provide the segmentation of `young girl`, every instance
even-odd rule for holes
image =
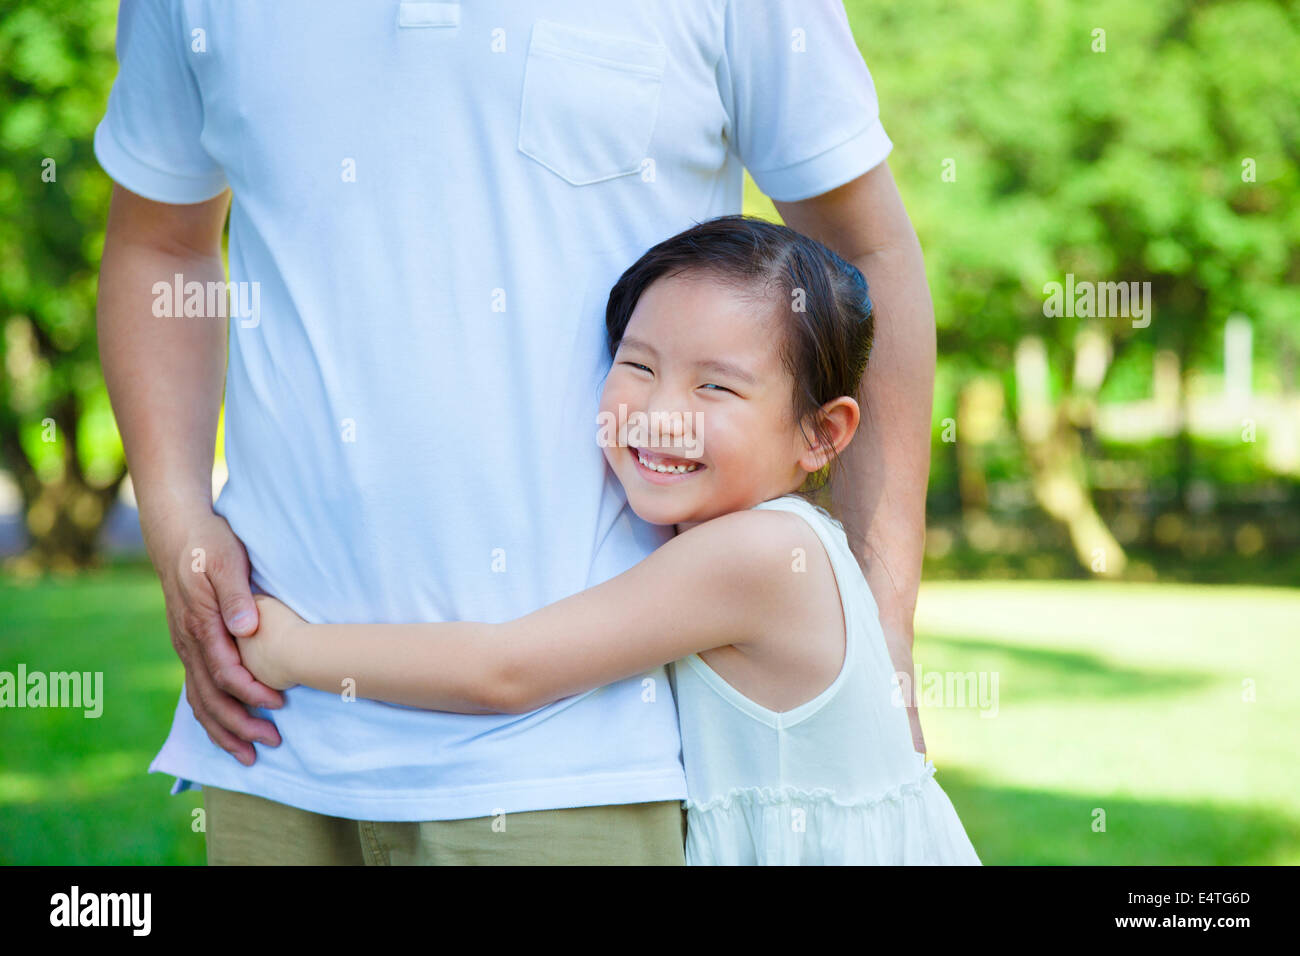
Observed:
[[[649,523],[675,526],[678,534],[625,574],[506,623],[307,624],[279,601],[259,595],[260,629],[238,645],[245,664],[259,680],[280,690],[298,684],[422,708],[467,713],[523,713],[672,662],[687,784],[687,864],[976,864],[980,862],[948,798],[933,778],[935,767],[914,750],[906,710],[896,702],[893,670],[871,593],[838,521],[803,496],[821,486],[860,422],[856,395],[872,340],[871,303],[862,273],[826,247],[785,227],[737,215],[703,222],[651,248],[614,286],[607,307],[608,346],[613,362],[600,400],[602,449],[634,512]]]

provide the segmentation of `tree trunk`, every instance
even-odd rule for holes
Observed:
[[[1065,525],[1080,565],[1094,574],[1113,578],[1123,572],[1127,556],[1094,507],[1087,481],[1083,443],[1078,423],[1090,423],[1095,417],[1096,392],[1105,371],[1094,367],[1087,382],[1079,382],[1074,392],[1053,405],[1048,395],[1048,370],[1046,349],[1041,339],[1029,336],[1018,342],[1015,361],[1017,386],[1017,425],[1029,467],[1034,496],[1045,513]]]
[[[1030,467],[1033,491],[1036,499],[1045,512],[1066,526],[1078,561],[1086,569],[1099,576],[1116,577],[1123,571],[1127,560],[1124,551],[1095,509],[1087,484],[1081,436],[1062,407],[1053,418],[1053,426],[1045,436],[1026,436],[1022,429],[1022,441]]]
[[[69,573],[100,564],[97,546],[99,534],[126,474],[125,469],[106,486],[95,486],[87,481],[76,450],[76,437],[79,418],[74,396],[69,395],[59,401],[52,416],[63,430],[63,474],[44,482],[32,466],[19,440],[16,424],[8,422],[0,435],[0,445],[21,492],[26,527],[32,541],[25,551],[5,562],[6,571],[21,575],[30,575],[50,571]]]

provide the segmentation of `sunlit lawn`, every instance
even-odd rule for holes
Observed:
[[[996,711],[935,705],[922,708],[930,757],[985,863],[1299,863],[1300,799],[1295,792],[1294,745],[1300,721],[1300,590],[1060,583],[941,583],[925,588],[919,610],[917,656],[922,672],[985,672],[998,675]],[[167,796],[171,778],[144,771],[168,730],[182,674],[166,634],[159,588],[144,568],[120,568],[67,583],[49,582],[27,587],[0,581],[0,669],[103,671],[105,702],[102,717],[87,720],[78,710],[0,710],[0,863],[200,863],[204,840],[190,825],[201,795]],[[1102,810],[1105,832],[1093,831]],[[1253,685],[1253,703],[1242,696]]]
[[[102,671],[104,704],[100,718],[86,718],[80,710],[0,710],[4,731],[0,741],[0,863],[201,863],[204,857],[203,835],[191,831],[191,809],[201,806],[201,795],[191,792],[169,798],[170,777],[144,772],[168,732],[183,673],[168,639],[160,587],[146,568],[127,568],[97,573],[72,582],[44,582],[31,588],[0,581],[0,670],[14,671],[20,661],[31,671]]]
[[[977,708],[922,710],[929,755],[986,863],[1293,864],[1300,862],[1300,806],[1294,765],[1300,717],[1300,590],[1213,586],[1099,584],[1090,582],[965,582],[927,586],[918,613],[917,659],[923,669],[998,674],[997,715],[983,718]],[[1105,832],[1094,832],[1093,820],[1104,812]]]

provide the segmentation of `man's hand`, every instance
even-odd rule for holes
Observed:
[[[247,766],[256,760],[252,740],[277,747],[281,739],[272,722],[251,716],[244,705],[277,708],[283,706],[283,696],[274,688],[256,680],[242,662],[231,634],[248,636],[258,629],[258,611],[251,592],[246,551],[223,518],[210,511],[187,520],[172,517],[155,522],[142,522],[151,553],[157,553],[172,643],[185,668],[185,693],[191,708],[212,741]]]
[[[225,521],[212,511],[213,456],[226,366],[228,328],[225,314],[181,319],[155,316],[154,284],[181,274],[198,283],[224,282],[221,235],[231,196],[229,190],[202,203],[175,205],[149,200],[114,184],[99,280],[97,312],[98,341],[104,376],[123,443],[148,551],[163,588],[172,642],[185,667],[186,699],[211,740],[247,765],[256,761],[253,739],[275,746],[281,741],[272,722],[250,716],[244,705],[282,707],[282,695],[253,679],[242,665],[230,633],[250,634],[257,626],[246,552]]]
[[[287,606],[271,596],[260,594],[255,597],[259,618],[259,627],[252,637],[237,636],[236,643],[244,665],[258,681],[278,690],[285,690],[298,684],[289,674],[292,661],[291,642],[294,632],[305,622]]]

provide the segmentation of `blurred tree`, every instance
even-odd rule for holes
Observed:
[[[1097,396],[1113,359],[1137,341],[1180,355],[1182,374],[1217,353],[1219,331],[1232,311],[1251,316],[1261,346],[1288,356],[1300,349],[1300,204],[1295,201],[1300,153],[1300,7],[1280,0],[1217,3],[1161,0],[1138,4],[1107,0],[1086,4],[1055,0],[956,5],[944,0],[846,0],[851,22],[880,91],[883,120],[898,146],[890,160],[924,245],[940,336],[940,352],[1003,374],[1037,498],[1043,509],[1068,527],[1080,562],[1091,567],[1100,547],[1107,574],[1122,568],[1123,553],[1092,507],[1087,460]],[[1145,328],[1127,318],[1045,315],[1046,283],[1065,283],[1068,274],[1087,282],[1150,282],[1154,305]],[[1035,395],[1019,395],[1029,375]]]
[[[14,563],[17,569],[73,568],[93,562],[97,535],[125,472],[99,368],[95,331],[96,278],[110,185],[93,156],[91,141],[116,70],[113,47],[116,9],[113,3],[52,0],[19,8],[9,3],[0,19],[0,265],[0,464],[14,476],[21,494],[32,548]]]
[[[851,22],[880,90],[884,121],[898,145],[891,161],[925,248],[939,327],[941,359],[960,370],[955,384],[991,373],[1003,379],[1036,496],[1045,510],[1067,526],[1085,565],[1098,546],[1111,555],[1109,574],[1124,561],[1122,553],[1092,507],[1088,461],[1097,396],[1115,362],[1130,348],[1178,355],[1180,376],[1216,355],[1219,331],[1230,312],[1250,316],[1260,352],[1277,355],[1282,381],[1293,381],[1300,341],[1300,203],[1296,202],[1300,85],[1300,10],[1283,0],[1233,2],[1013,0],[999,4],[845,0]],[[38,5],[7,4],[0,18],[0,461],[18,482],[33,544],[20,566],[70,567],[92,561],[99,529],[124,474],[123,458],[98,367],[94,317],[95,282],[110,184],[94,160],[90,142],[114,73],[115,2],[52,0]],[[1151,324],[1044,314],[1044,286],[1069,275],[1088,282],[1152,282]],[[1046,376],[1016,381],[1016,355],[1024,372],[1046,365]],[[1028,402],[1017,391],[1029,379],[1045,386]],[[1192,446],[1183,443],[1184,474]]]

